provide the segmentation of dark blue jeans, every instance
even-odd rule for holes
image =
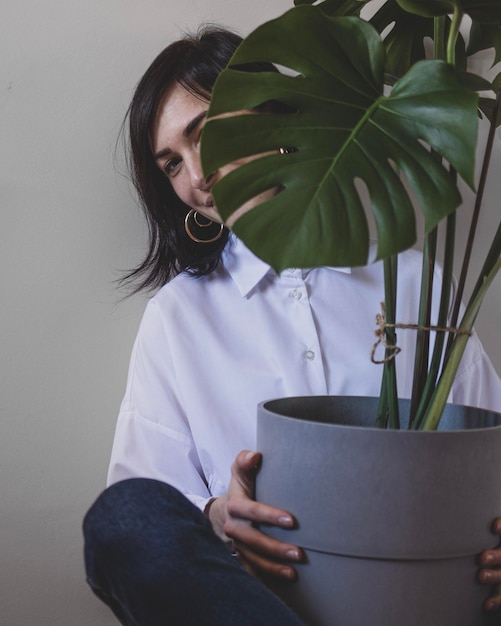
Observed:
[[[297,616],[260,582],[244,570],[213,531],[210,523],[204,514],[175,489],[166,484],[151,479],[131,479],[116,484],[105,490],[90,509],[84,520],[85,558],[88,583],[99,598],[109,606],[122,624],[133,626],[304,626]]]

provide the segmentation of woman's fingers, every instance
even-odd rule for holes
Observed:
[[[501,545],[500,547],[486,550],[481,553],[479,560],[482,568],[479,573],[478,576],[479,581],[488,584],[501,584],[501,569],[495,569],[501,565]],[[497,518],[492,525],[492,531],[496,534],[501,534],[501,518]]]
[[[231,469],[232,479],[230,484],[229,491],[240,491],[253,499],[255,487],[255,479],[262,457],[260,453],[251,451],[243,450],[238,454],[233,463]]]
[[[294,568],[284,563],[279,563],[259,554],[248,548],[245,544],[240,544],[237,540],[234,544],[239,561],[245,569],[254,575],[262,579],[276,578],[291,581],[295,580],[296,576],[296,572]]]
[[[485,550],[480,556],[480,564],[482,568],[479,573],[479,578],[482,582],[494,584],[501,583],[501,569],[490,569],[501,565],[501,549]]]
[[[501,609],[501,586],[498,585],[492,594],[485,600],[484,605],[484,609],[488,611],[493,611]]]
[[[277,577],[293,581],[296,575],[293,567],[280,561],[298,562],[302,560],[302,552],[297,546],[279,541],[266,535],[256,528],[257,523],[289,529],[294,528],[295,520],[289,512],[254,500],[255,480],[262,458],[260,453],[244,450],[237,455],[231,469],[232,476],[227,493],[215,501],[209,509],[210,517],[217,521],[216,525],[220,530],[220,536],[231,539],[241,564],[250,572],[262,578]]]
[[[296,563],[301,561],[303,557],[302,551],[297,546],[281,542],[266,535],[249,525],[237,523],[230,531],[239,560],[246,569],[261,578],[277,578],[292,581],[296,578],[296,572],[292,565],[287,565],[287,561]]]
[[[263,533],[254,527],[236,520],[230,519],[225,526],[225,532],[227,536],[231,538],[234,544],[245,545],[251,550],[263,556],[297,562],[301,561],[302,557],[302,552],[298,547],[292,544],[282,542]]]
[[[288,580],[294,580],[296,576],[294,568],[286,563],[280,563],[279,561],[288,561],[292,563],[299,563],[303,557],[302,551],[295,545],[282,542],[266,535],[256,528],[241,520],[230,519],[225,526],[225,533],[231,538],[240,562],[247,570],[261,578],[277,577]]]
[[[254,480],[261,458],[260,452],[241,451],[237,456],[232,466],[232,477],[226,501],[226,509],[227,517],[224,531],[233,532],[233,528],[240,520],[244,520],[248,523],[272,525],[284,528],[293,528],[295,524],[294,518],[288,511],[254,500]]]
[[[492,611],[501,609],[501,569],[497,569],[501,564],[501,547],[483,551],[480,557],[480,564],[482,568],[478,574],[478,579],[480,583],[493,585],[491,593],[484,603],[484,610]],[[496,534],[501,535],[501,516],[493,522],[492,531]]]
[[[283,528],[290,529],[294,527],[295,521],[292,515],[286,511],[245,497],[233,497],[228,500],[227,509],[229,516],[234,519],[244,519],[254,523],[264,524],[276,526]]]

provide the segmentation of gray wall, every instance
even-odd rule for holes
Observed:
[[[1,292],[0,301],[0,621],[9,626],[75,626],[112,624],[116,622],[83,585],[80,524],[83,514],[103,486],[117,411],[123,391],[129,354],[145,299],[139,296],[121,303],[114,282],[121,269],[131,267],[141,258],[145,240],[144,227],[127,182],[116,171],[113,158],[115,139],[135,82],[159,50],[183,30],[195,28],[201,21],[214,21],[238,28],[244,34],[258,23],[292,6],[292,0],[188,0],[179,3],[172,0],[28,0],[3,3],[0,22],[0,179],[1,214],[0,251]],[[501,299],[499,279],[487,302],[478,328],[497,367],[501,372],[501,335],[495,328]],[[499,211],[500,183],[495,179],[488,190]],[[488,236],[494,221],[494,208],[484,233]]]
[[[144,251],[144,228],[128,185],[115,169],[114,150],[117,134],[134,85],[157,53],[183,30],[196,28],[201,21],[216,21],[246,33],[260,22],[289,8],[291,0],[188,0],[179,3],[172,0],[26,0],[2,3],[0,26],[0,260],[1,284],[0,307],[0,622],[9,626],[79,626],[117,623],[85,587],[81,554],[81,520],[88,506],[103,488],[115,421],[124,387],[129,354],[145,299],[138,297],[122,303],[114,283],[121,269],[133,266]]]

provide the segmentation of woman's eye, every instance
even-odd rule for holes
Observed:
[[[163,170],[166,176],[172,176],[176,173],[178,166],[181,163],[181,159],[179,157],[175,157],[166,162],[163,167]]]

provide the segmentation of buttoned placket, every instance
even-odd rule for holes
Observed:
[[[303,379],[303,386],[306,385],[307,392],[315,395],[327,393],[326,380],[320,343],[317,329],[315,324],[306,280],[307,272],[296,268],[291,268],[282,272],[280,280],[287,292],[286,304],[290,312],[289,319],[301,347],[296,355]]]

